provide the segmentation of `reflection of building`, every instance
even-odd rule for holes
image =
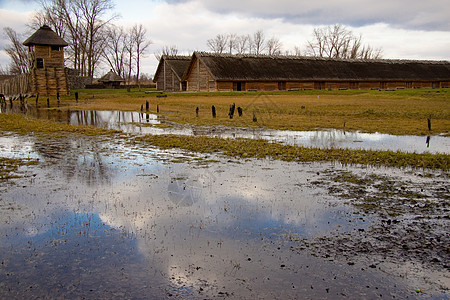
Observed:
[[[157,70],[154,76],[154,81],[157,86],[157,90],[162,91],[182,91],[186,90],[186,82],[182,80],[184,73],[189,65],[191,57],[187,56],[173,56],[163,55],[160,60]]]
[[[108,73],[101,77],[98,81],[102,83],[105,88],[118,88],[122,82],[126,81],[125,80],[114,72],[115,71],[110,70]]]
[[[270,56],[215,54],[194,52],[182,79],[186,82],[188,91],[265,91],[292,90],[303,90],[312,89],[316,90],[361,89],[387,89],[410,88],[441,88],[450,87],[450,62],[444,61],[379,60],[350,60],[307,57]]]
[[[67,95],[69,91],[67,80],[67,75],[64,66],[64,55],[63,48],[69,45],[48,26],[45,25],[40,28],[22,44],[28,47],[29,55],[30,85],[31,93],[48,96],[49,95],[55,95],[59,92],[59,95]]]

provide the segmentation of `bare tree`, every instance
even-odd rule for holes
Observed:
[[[315,28],[313,31],[313,39],[314,40],[306,42],[308,43],[307,49],[310,55],[314,56],[323,57],[325,56],[325,50],[324,52],[325,46],[325,38],[326,32],[321,28]]]
[[[210,49],[212,51],[215,53],[219,53],[220,54],[224,52],[227,47],[228,41],[228,36],[224,34],[217,34],[215,38],[207,40],[207,45]]]
[[[178,53],[178,49],[176,45],[166,46],[168,45],[164,46],[161,49],[154,53],[155,58],[159,61],[160,60],[162,56],[176,56]]]
[[[134,44],[135,48],[136,70],[136,82],[138,85],[139,81],[140,65],[140,60],[152,42],[146,37],[147,33],[147,30],[143,27],[142,23],[138,25],[134,25],[131,30],[131,40]]]
[[[362,47],[362,36],[355,36],[351,30],[340,24],[336,24],[336,25],[319,28],[315,28],[313,32],[313,39],[308,42],[307,50],[310,55],[322,57],[335,58],[367,59],[381,58],[382,50],[380,49],[374,49],[370,46],[366,46]]]
[[[36,30],[42,26],[47,25],[53,29],[56,33],[64,39],[68,38],[67,37],[67,27],[65,21],[62,16],[58,11],[58,9],[56,1],[52,1],[40,0],[39,2],[41,6],[41,11],[35,12],[30,21],[27,25],[31,30]]]
[[[242,54],[248,51],[249,51],[250,43],[250,36],[248,35],[241,35],[236,37],[236,40],[234,44],[234,49],[238,54]]]
[[[82,17],[82,21],[81,27],[85,35],[85,43],[80,44],[87,56],[87,76],[92,77],[99,58],[102,51],[101,47],[103,39],[98,38],[104,28],[110,21],[117,16],[114,16],[108,20],[104,21],[102,18],[106,13],[114,8],[113,0],[76,0],[70,3],[74,3],[75,9],[79,11]]]
[[[236,46],[235,45],[237,42],[238,37],[237,34],[228,34],[228,38],[227,41],[229,53],[232,54],[232,53]]]
[[[282,44],[277,37],[273,37],[267,41],[266,46],[267,50],[269,55],[280,55],[281,53]]]
[[[252,51],[257,55],[262,54],[266,47],[265,42],[265,36],[263,31],[262,30],[258,30],[253,34],[253,38],[251,41],[251,53]]]
[[[28,53],[26,47],[22,45],[23,38],[18,35],[16,31],[9,27],[5,27],[3,30],[9,40],[9,45],[5,49],[7,55],[11,58],[10,69],[10,73],[16,75],[28,72]]]
[[[126,43],[126,54],[125,65],[127,73],[126,78],[126,79],[129,85],[130,83],[132,78],[131,76],[134,64],[133,65],[133,61],[135,58],[135,45],[132,40],[129,34]]]
[[[108,27],[105,46],[102,53],[103,57],[114,72],[120,76],[123,76],[125,71],[125,66],[126,46],[127,48],[126,42],[128,41],[128,37],[123,27],[112,25]]]

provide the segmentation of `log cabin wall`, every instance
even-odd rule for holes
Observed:
[[[166,60],[164,60],[163,73],[163,79],[164,81],[163,86],[163,90],[166,91],[174,91],[175,89],[175,82],[174,77],[176,77],[172,70],[171,69],[170,65],[168,64]]]
[[[162,72],[160,72],[155,80],[158,92],[159,91],[179,91],[183,88],[181,87],[181,83],[178,77],[175,73],[167,63],[168,62],[164,62],[164,66]]]
[[[340,90],[357,89],[362,90],[385,89],[425,88],[449,87],[449,82],[415,82],[399,81],[385,82],[375,81],[361,82],[351,81],[333,82],[321,81],[289,82],[253,81],[247,82],[241,81],[237,82],[233,81],[211,81],[215,83],[215,88],[211,86],[208,90],[205,84],[200,84],[200,90],[198,90],[197,82],[199,77],[195,76],[195,78],[190,76],[189,83],[190,91],[222,91],[222,92],[237,91],[237,84],[241,83],[241,91],[278,91],[309,90]]]
[[[164,76],[159,75],[156,79],[156,89],[159,91],[163,91],[164,89]]]
[[[69,90],[67,78],[67,73],[64,67],[64,58],[63,47],[42,45],[33,45],[29,47],[29,62],[31,78],[31,82],[30,82],[32,93],[46,96],[64,95],[69,95]]]
[[[233,89],[233,83],[231,82],[217,82],[217,86],[216,84],[217,91],[232,91]]]
[[[195,58],[189,78],[187,80],[187,91],[193,91],[204,92],[215,91],[217,90],[216,86],[216,82],[213,78],[209,73],[206,67],[199,59]]]

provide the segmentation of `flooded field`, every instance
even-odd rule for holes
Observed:
[[[305,164],[253,159],[246,160],[130,146],[122,141],[80,137],[54,138],[48,140],[5,134],[0,139],[1,157],[39,159],[39,165],[19,168],[20,178],[0,181],[0,298],[80,298],[113,299],[183,298],[194,299],[214,298],[279,299],[309,298],[320,299],[352,298],[357,299],[390,298],[447,298],[450,286],[449,261],[449,190],[447,174],[437,171],[346,167],[335,164]]]
[[[242,128],[218,126],[206,127],[183,125],[169,122],[155,114],[138,112],[110,111],[67,111],[40,109],[30,106],[25,110],[16,105],[12,109],[8,106],[3,107],[3,112],[15,112],[23,113],[32,118],[45,119],[75,125],[90,125],[103,128],[119,130],[127,133],[140,134],[171,134],[196,136],[200,135],[213,137],[261,139],[289,145],[324,148],[341,148],[375,150],[399,151],[411,153],[450,153],[450,138],[442,136],[397,136],[388,134],[352,132],[334,129],[313,131],[274,130],[261,128]]]

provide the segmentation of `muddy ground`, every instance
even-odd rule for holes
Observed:
[[[450,285],[449,189],[448,174],[438,171],[351,166],[328,163],[301,164],[262,159],[241,159],[138,147],[119,140],[75,137],[42,139],[5,134],[0,139],[2,157],[38,159],[40,164],[19,168],[20,178],[0,181],[0,298],[85,298],[114,299],[183,298],[200,299],[219,298],[303,299],[448,298]]]

